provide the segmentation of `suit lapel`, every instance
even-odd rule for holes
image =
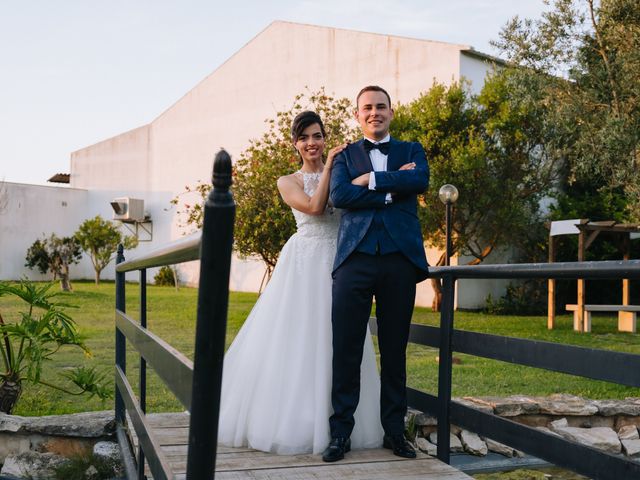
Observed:
[[[390,147],[387,159],[387,171],[397,171],[402,165],[397,163],[402,161],[401,148],[401,143],[390,137]]]
[[[373,171],[373,167],[370,158],[369,154],[364,150],[364,142],[365,141],[361,140],[349,146],[349,151],[351,159],[352,165],[356,170],[362,173],[365,173]]]

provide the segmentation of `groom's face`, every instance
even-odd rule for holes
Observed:
[[[373,140],[381,140],[388,134],[390,122],[393,117],[393,111],[390,107],[387,97],[383,92],[375,91],[366,91],[360,96],[355,116],[361,127],[363,135]]]

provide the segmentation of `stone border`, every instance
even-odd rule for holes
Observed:
[[[623,400],[591,400],[572,395],[557,394],[546,397],[534,397],[518,395],[507,397],[466,397],[454,399],[466,406],[503,417],[544,431],[551,434],[614,454],[622,454],[640,462],[640,398],[634,397]],[[485,456],[489,450],[509,457],[522,456],[521,452],[487,438],[482,438],[475,434],[452,425],[450,443],[452,452],[466,452],[472,455]],[[437,441],[437,419],[416,410],[410,410],[406,418],[408,429],[415,429],[416,434],[415,443],[417,448],[435,457]]]

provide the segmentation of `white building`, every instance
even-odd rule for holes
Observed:
[[[315,92],[323,86],[328,94],[352,99],[363,85],[377,84],[388,90],[394,102],[408,102],[430,88],[435,81],[447,84],[465,78],[471,81],[471,90],[478,91],[487,73],[493,68],[493,58],[473,50],[470,46],[277,21],[271,24],[151,123],[71,153],[70,188],[42,187],[8,184],[9,201],[8,210],[0,216],[0,278],[17,278],[28,273],[23,266],[26,249],[42,233],[69,234],[82,221],[97,214],[109,219],[113,215],[108,201],[116,197],[142,198],[153,223],[153,240],[139,245],[136,254],[158,247],[183,235],[169,201],[187,186],[209,178],[213,155],[223,146],[236,158],[248,145],[250,139],[259,137],[265,130],[264,120],[291,106],[294,96],[307,88]],[[237,290],[257,290],[263,271],[261,263],[233,261],[231,288]],[[482,305],[489,289],[460,288],[458,302],[460,307],[472,308]],[[419,287],[417,304],[430,305],[432,293],[427,281]],[[73,277],[92,278],[91,266],[84,260],[82,265],[72,267]],[[195,279],[196,269],[184,266],[181,279],[191,282]],[[112,264],[104,273],[105,278],[113,278]],[[428,252],[433,263],[437,252]]]

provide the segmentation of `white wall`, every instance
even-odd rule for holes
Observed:
[[[122,196],[126,193],[147,200],[151,205],[146,209],[152,217],[160,219],[153,224],[154,235],[167,239],[170,231],[171,217],[162,209],[169,203],[170,195],[165,192],[147,192],[127,190],[87,190],[55,186],[46,186],[11,183],[4,183],[7,204],[0,214],[0,279],[15,280],[24,277],[36,280],[50,280],[51,275],[40,275],[37,270],[31,270],[24,266],[26,253],[35,240],[54,233],[59,237],[72,235],[84,220],[100,215],[106,219],[112,219],[113,212],[109,203],[113,198]],[[94,269],[87,254],[83,252],[83,257],[79,264],[70,266],[71,279],[94,279]],[[146,252],[152,247],[152,243],[142,242],[134,252],[124,252],[128,257]],[[102,279],[114,279],[115,267],[112,262],[101,274]],[[120,226],[121,231],[127,235],[131,234],[125,226]],[[147,276],[152,279],[152,272]]]
[[[87,190],[12,183],[5,183],[7,203],[5,209],[0,212],[0,279],[18,279],[24,276],[32,279],[41,280],[51,278],[39,274],[37,270],[30,270],[24,266],[26,253],[35,240],[54,233],[59,236],[68,236],[74,233],[79,223],[77,219],[82,218],[85,214],[88,202],[88,194]],[[79,265],[71,266],[71,272],[74,277],[90,278],[93,270],[88,262],[84,261]]]

